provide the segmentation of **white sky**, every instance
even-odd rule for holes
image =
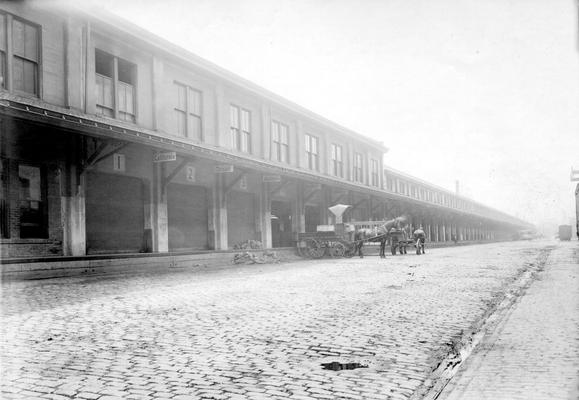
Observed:
[[[573,184],[568,180],[571,166],[579,169],[579,56],[577,40],[578,14],[574,0],[192,0],[139,1],[96,0],[103,7],[227,69],[346,127],[384,142],[390,149],[384,161],[388,165],[452,191],[456,180],[460,181],[462,194],[538,225],[569,223],[575,213]]]

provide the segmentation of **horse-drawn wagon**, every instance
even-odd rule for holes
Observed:
[[[408,240],[403,227],[406,221],[406,217],[400,217],[387,221],[373,221],[342,223],[342,215],[349,206],[345,205],[337,205],[329,208],[336,218],[336,225],[318,225],[316,232],[300,233],[298,237],[297,246],[298,253],[303,257],[314,258],[320,258],[326,255],[333,257],[351,257],[357,254],[363,258],[363,245],[371,243],[378,243],[380,247],[379,255],[385,258],[385,248],[388,241],[391,246],[391,251],[394,256],[398,248],[401,255],[406,253],[406,247],[412,244],[417,245],[417,254],[424,253],[424,240],[420,241]]]

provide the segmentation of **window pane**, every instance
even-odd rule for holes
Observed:
[[[25,36],[24,51],[24,55],[27,59],[38,62],[38,32],[37,28],[31,25],[25,24]]]
[[[232,127],[230,130],[231,134],[231,146],[233,149],[237,149],[238,148],[239,138],[239,130],[235,128]]]
[[[198,116],[201,116],[201,92],[198,91],[193,89],[189,89],[191,104],[189,108],[189,112],[194,114]]]
[[[5,80],[6,68],[5,64],[6,60],[6,57],[4,52],[0,51],[0,87],[5,87]]]
[[[96,75],[97,102],[97,104],[102,105],[109,108],[113,108],[113,88],[112,79],[100,75]]]
[[[126,112],[126,92],[124,88],[119,83],[118,90],[118,97],[117,95],[118,103],[118,110],[122,112]]]
[[[241,112],[241,127],[243,131],[249,132],[250,130],[250,113],[248,112],[249,111],[243,110]]]
[[[185,137],[187,136],[186,127],[186,113],[179,111],[175,111],[176,120],[177,126],[177,134],[180,136]]]
[[[182,111],[186,111],[186,90],[185,86],[179,84],[175,84],[176,94],[177,104],[176,108]]]
[[[287,126],[282,124],[281,127],[281,137],[280,139],[281,143],[288,145],[288,128]]]
[[[127,61],[118,58],[118,81],[133,85],[136,83],[135,74],[135,66]]]
[[[312,148],[311,150],[313,154],[317,154],[318,153],[317,148],[318,150],[318,138],[312,137]]]
[[[12,76],[14,88],[17,90],[24,90],[24,71],[23,60],[15,57],[13,59],[13,78]]]
[[[249,152],[250,150],[250,136],[248,133],[244,132],[242,135],[242,139],[241,150],[245,152]]]
[[[279,141],[279,124],[275,122],[273,122],[272,125],[272,140],[275,142]]]
[[[43,181],[40,168],[24,165],[20,165],[18,169],[20,189],[19,193],[20,213],[20,236],[23,238],[39,238],[46,237],[46,230],[44,214]]]
[[[119,111],[128,113],[134,115],[133,98],[133,86],[119,82],[118,85],[118,100],[119,104],[118,105]]]
[[[6,50],[6,19],[5,15],[0,13],[0,50]]]
[[[37,66],[35,63],[28,61],[23,61],[24,71],[24,91],[32,94],[36,94],[37,80]]]
[[[230,119],[231,127],[239,129],[239,110],[238,108],[234,106],[230,106]]]
[[[24,46],[25,38],[25,28],[23,23],[17,19],[13,19],[12,26],[13,24],[13,48],[14,54],[23,57],[25,56]]]
[[[202,131],[201,118],[194,116],[190,117],[191,125],[190,132],[189,136],[194,139],[198,140],[202,140]]]
[[[310,152],[310,142],[311,138],[310,136],[306,134],[305,137],[305,148],[306,152]]]
[[[22,59],[18,57],[14,57],[13,68],[13,75],[14,73],[13,81],[15,90],[17,90],[33,94],[36,94],[37,82],[37,66],[35,63]]]
[[[113,77],[113,57],[108,54],[98,50],[95,50],[95,73],[111,78]]]

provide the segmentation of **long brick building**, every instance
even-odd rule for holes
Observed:
[[[0,7],[0,118],[1,146],[0,225],[2,258],[189,251],[230,249],[237,242],[255,238],[269,248],[294,246],[297,233],[314,230],[318,224],[335,222],[326,208],[338,202],[353,205],[345,218],[350,221],[379,220],[405,213],[412,216],[412,224],[425,224],[432,241],[450,240],[451,233],[463,240],[499,240],[527,223],[386,167],[382,165],[387,149],[383,144],[345,128],[237,76],[122,19],[99,10],[44,8],[42,2],[1,2]]]

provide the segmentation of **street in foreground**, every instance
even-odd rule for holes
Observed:
[[[181,399],[405,399],[428,386],[430,374],[460,338],[476,327],[524,271],[542,268],[539,261],[548,253],[570,251],[568,247],[557,248],[541,242],[515,242],[430,250],[425,256],[413,255],[329,260],[307,261],[276,265],[256,265],[202,273],[180,273],[157,275],[75,278],[3,283],[1,327],[2,395],[4,399],[160,399],[164,398]],[[339,370],[323,369],[323,363],[351,368]]]
[[[553,252],[545,269],[520,299],[520,303],[511,309],[495,330],[489,333],[464,364],[459,372],[452,380],[439,400],[484,400],[579,399],[579,245],[572,243],[573,247],[567,246]]]

